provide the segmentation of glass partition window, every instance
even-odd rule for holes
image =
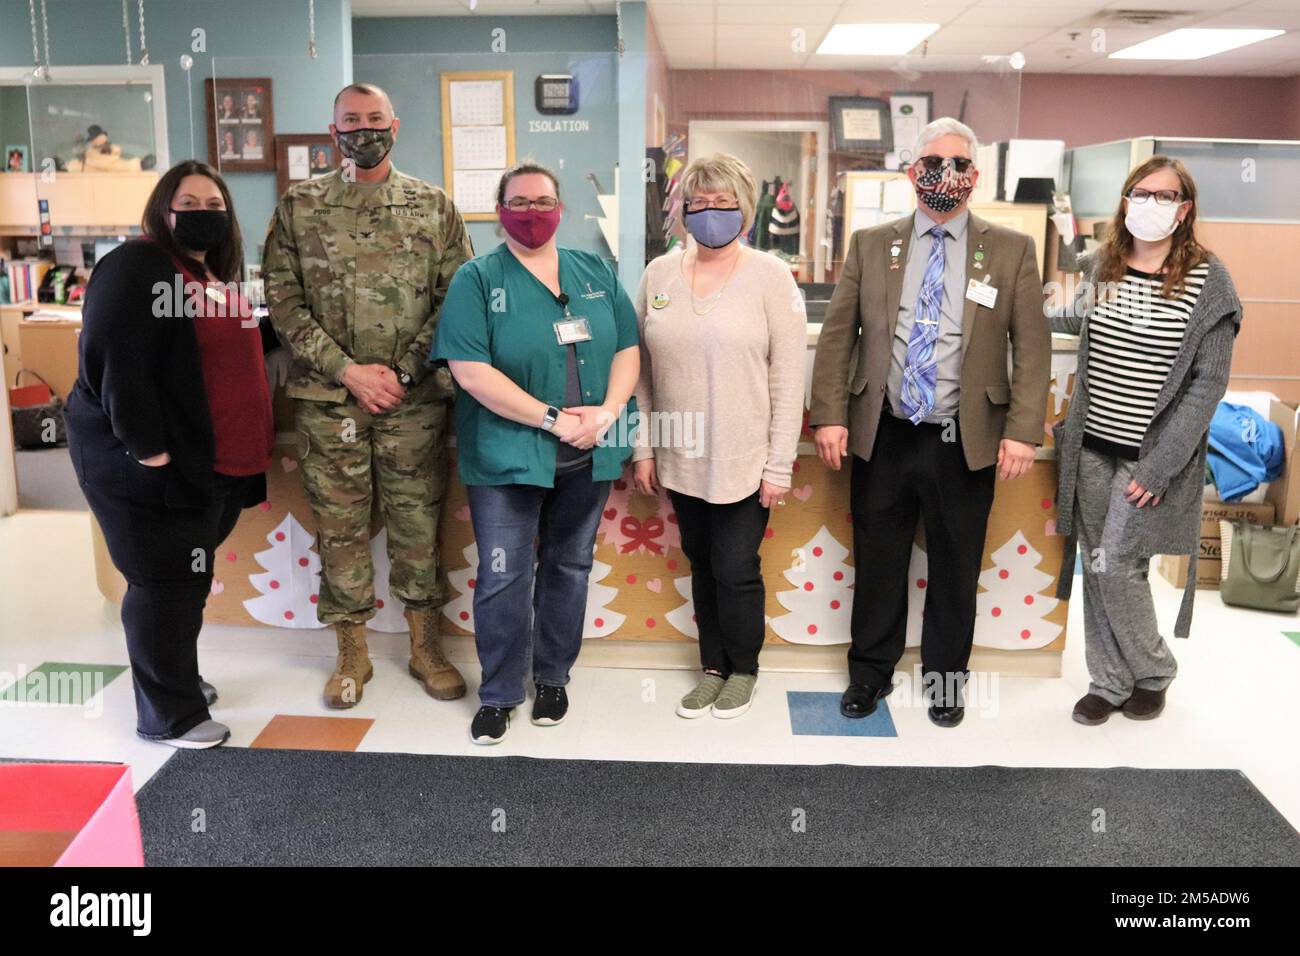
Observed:
[[[32,83],[27,89],[35,171],[41,171],[48,162],[59,172],[107,173],[147,171],[156,168],[159,162],[152,87],[149,83],[108,84],[62,83]]]
[[[1081,218],[1108,218],[1115,213],[1120,191],[1131,167],[1132,142],[1127,139],[1113,142],[1077,148],[1069,151],[1069,174],[1068,186],[1074,214]]]
[[[1186,165],[1198,186],[1198,217],[1208,219],[1271,221],[1300,221],[1300,143],[1271,143],[1228,140],[1156,139],[1154,152],[1179,159]]]

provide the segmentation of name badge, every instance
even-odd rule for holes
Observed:
[[[592,337],[589,320],[585,317],[575,316],[566,316],[565,318],[554,323],[555,332],[558,344],[566,346],[582,342],[590,341]]]
[[[968,282],[966,298],[979,304],[991,308],[995,306],[998,290],[990,284],[983,282],[979,282],[972,278]]]

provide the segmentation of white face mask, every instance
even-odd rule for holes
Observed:
[[[1177,214],[1181,204],[1176,202],[1161,206],[1153,197],[1142,203],[1135,203],[1130,198],[1125,198],[1126,206],[1125,225],[1129,232],[1136,238],[1151,242],[1157,242],[1171,236],[1178,226]]]

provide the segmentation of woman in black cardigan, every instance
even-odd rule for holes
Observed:
[[[205,164],[187,160],[164,174],[150,196],[142,221],[144,237],[127,242],[97,262],[87,288],[79,347],[80,371],[66,409],[69,449],[81,488],[103,531],[112,560],[129,584],[121,609],[133,679],[140,736],[179,747],[200,748],[222,744],[230,729],[211,719],[208,709],[217,693],[200,679],[196,645],[212,580],[215,549],[234,527],[241,509],[265,500],[265,478],[274,438],[270,396],[263,355],[275,337],[257,323],[236,287],[242,268],[242,246],[229,192],[217,172]]]

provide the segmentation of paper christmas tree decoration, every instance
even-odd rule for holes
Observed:
[[[844,563],[849,551],[835,539],[823,525],[809,542],[801,548],[795,565],[782,573],[795,589],[776,593],[776,598],[790,613],[773,617],[769,623],[778,636],[791,643],[828,645],[848,643],[850,639],[850,624],[854,570]]]
[[[625,616],[607,607],[619,592],[616,588],[599,583],[612,571],[611,565],[595,560],[590,574],[584,628],[584,638],[604,637],[616,631],[625,620]],[[473,600],[479,561],[476,544],[471,543],[462,552],[468,567],[449,572],[448,579],[458,595],[442,607],[442,613],[460,628],[474,633]]]
[[[1043,593],[1054,581],[1052,576],[1038,569],[1043,556],[1030,546],[1023,532],[1017,531],[1006,543],[992,553],[993,567],[980,573],[979,583],[983,590],[978,594],[974,642],[978,646],[1015,650],[1043,647],[1057,637],[1062,629],[1060,625],[1044,619],[1058,604],[1058,600]]]
[[[255,559],[266,572],[249,575],[249,581],[261,596],[244,601],[247,613],[261,623],[273,626],[296,628],[318,628],[322,626],[317,617],[316,608],[320,584],[320,559],[313,549],[315,540],[296,520],[290,512],[267,537],[271,548],[255,553]]]
[[[661,540],[665,549],[681,549],[681,543],[680,530],[675,512],[665,490],[660,486],[658,498],[658,514],[664,522],[664,532]]]
[[[913,542],[908,572],[908,603],[905,647],[919,647],[922,642],[923,615],[925,599],[928,589],[928,560],[926,552],[922,551],[917,544]]]
[[[597,533],[600,540],[605,544],[620,544],[623,540],[619,532],[619,526],[623,519],[629,516],[629,506],[633,490],[633,483],[626,468],[621,478],[612,482],[609,496],[603,510]]]
[[[674,587],[684,600],[684,604],[668,612],[665,617],[669,624],[685,635],[698,641],[698,629],[695,617],[692,588],[692,579],[690,575],[674,578]]]
[[[370,542],[371,557],[374,570],[375,616],[365,625],[370,629],[381,632],[392,633],[404,633],[409,631],[409,626],[404,616],[404,606],[399,599],[393,597],[389,589],[389,582],[391,566],[387,548],[387,535],[386,528],[381,528],[380,532]]]
[[[476,584],[476,576],[478,572],[477,544],[472,542],[462,550],[463,557],[467,563],[467,567],[447,573],[450,584],[455,590],[458,596],[442,606],[442,613],[460,628],[473,632],[473,590]]]
[[[618,594],[618,589],[598,582],[608,576],[613,567],[598,560],[594,560],[589,579],[583,638],[602,638],[616,631],[625,620],[625,616],[610,609],[608,605]]]
[[[640,495],[633,499],[634,483],[628,466],[622,477],[612,483],[609,497],[603,510],[598,530],[598,538],[604,545],[613,545],[619,554],[644,554],[665,555],[670,550],[681,546],[679,530],[676,517],[666,493],[661,487],[658,497],[652,501]],[[645,518],[640,515],[648,510]]]

